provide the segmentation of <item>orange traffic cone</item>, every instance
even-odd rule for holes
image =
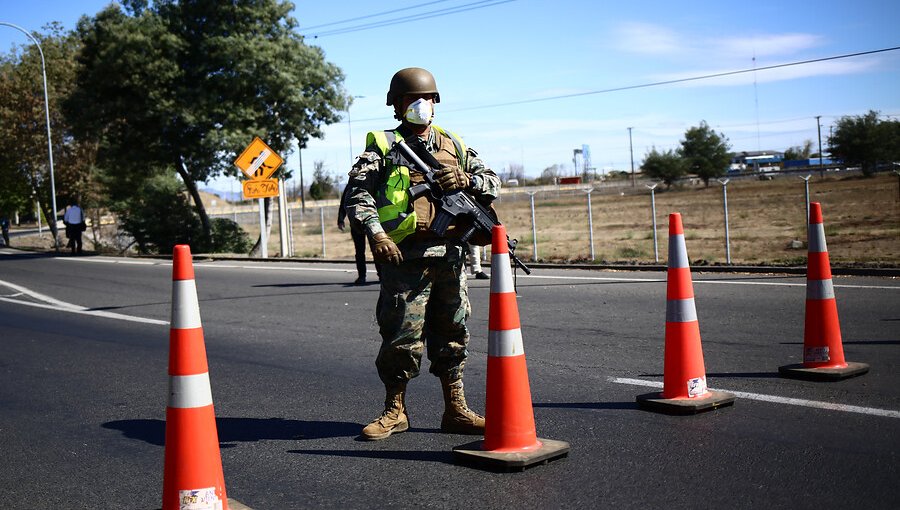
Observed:
[[[489,468],[500,468],[506,470],[520,470],[537,463],[543,463],[568,455],[569,446],[566,442],[537,438],[519,317],[512,277],[505,226],[493,226],[492,237],[491,292],[490,296],[486,410],[485,415],[485,436],[483,441],[477,441],[454,448],[454,453],[458,460],[466,461]]]
[[[869,371],[869,365],[862,363],[845,362],[829,259],[825,238],[822,212],[820,203],[810,203],[810,213],[808,229],[808,256],[803,363],[787,365],[778,368],[781,376],[804,379],[833,381],[864,374]]]
[[[729,393],[712,391],[707,388],[705,369],[692,283],[681,218],[678,212],[669,215],[669,254],[668,258],[664,366],[664,391],[638,395],[637,400],[639,406],[649,410],[673,414],[693,414],[733,404],[735,397]]]
[[[170,338],[169,371],[169,396],[166,415],[165,451],[163,493],[163,510],[194,509],[201,510],[228,510],[224,479],[208,372],[208,368],[190,249],[189,245],[176,245],[173,254],[173,287]]]

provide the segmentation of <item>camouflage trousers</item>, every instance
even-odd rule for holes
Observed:
[[[386,385],[407,381],[419,374],[422,357],[426,349],[430,367],[429,371],[439,377],[446,375],[453,379],[461,378],[466,359],[469,336],[466,323],[471,311],[461,257],[425,257],[405,260],[398,266],[383,264],[380,278],[381,286],[376,311],[382,342],[376,361],[379,376]]]

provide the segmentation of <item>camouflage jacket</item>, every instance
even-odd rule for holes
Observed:
[[[389,165],[376,145],[369,145],[357,159],[349,173],[348,187],[351,187],[346,204],[347,215],[351,224],[360,227],[370,238],[376,234],[384,231],[379,219],[375,198],[376,193],[383,188]],[[464,245],[457,239],[426,237],[412,235],[402,241],[398,245],[405,259],[434,256],[439,257],[454,255],[461,257]],[[468,147],[465,172],[472,177],[472,185],[467,191],[474,196],[491,201],[499,197],[500,181],[495,172],[486,166],[473,149]],[[427,150],[433,153],[436,149],[436,130],[430,129],[427,139],[422,140]],[[402,127],[394,129],[402,132]]]

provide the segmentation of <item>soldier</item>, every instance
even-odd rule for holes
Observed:
[[[486,205],[498,196],[500,180],[459,137],[433,124],[434,106],[440,99],[433,74],[422,68],[405,68],[392,77],[386,103],[394,108],[394,116],[401,124],[392,130],[368,132],[366,147],[351,169],[347,210],[350,221],[363,229],[370,238],[374,259],[381,264],[380,293],[375,312],[383,341],[375,362],[386,391],[384,412],[361,431],[364,439],[379,440],[409,429],[409,420],[404,399],[409,379],[418,376],[423,353],[427,353],[431,373],[439,377],[443,389],[445,408],[441,424],[442,432],[483,435],[485,419],[467,407],[462,380],[469,336],[466,324],[470,309],[463,267],[465,248],[457,230],[449,229],[445,237],[439,237],[428,229],[435,209],[425,196],[410,201],[407,191],[410,186],[424,181],[422,176],[392,162],[388,154],[395,140],[404,139],[410,146],[423,146],[442,166],[436,173],[437,182],[444,191],[464,190]]]

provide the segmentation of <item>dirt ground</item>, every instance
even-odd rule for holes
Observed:
[[[900,263],[900,194],[897,175],[891,174],[868,178],[827,174],[824,179],[815,174],[809,181],[810,200],[822,204],[827,245],[832,263],[896,266]],[[807,231],[804,181],[796,176],[770,180],[731,180],[727,186],[731,264],[803,265],[806,261]],[[594,254],[595,262],[655,263],[650,190],[645,187],[602,186],[591,193]],[[688,254],[692,264],[720,264],[726,262],[725,228],[722,185],[713,181],[708,188],[700,185],[655,191],[658,253],[661,264],[667,260],[669,213],[681,213]],[[554,191],[538,192],[534,197],[538,258],[542,262],[588,262],[591,251],[586,193],[580,190]],[[505,193],[495,207],[510,236],[519,240],[517,254],[525,261],[532,261],[534,248],[529,195],[523,193]],[[295,252],[299,257],[320,257],[322,250],[320,218],[317,210],[294,231]],[[328,257],[352,258],[353,248],[348,234],[342,234],[334,227],[336,207],[326,211],[326,253]]]
[[[828,252],[833,264],[898,267],[900,261],[900,182],[896,174],[882,174],[872,178],[826,172],[824,179],[815,173],[809,182],[810,200],[822,204]],[[805,265],[806,259],[805,181],[796,176],[783,176],[769,181],[745,179],[729,181],[727,188],[731,264]],[[629,183],[602,183],[591,194],[594,259],[596,263],[655,263],[650,191],[640,181],[633,189]],[[725,227],[722,186],[714,180],[707,189],[701,183],[655,192],[658,254],[660,264],[667,262],[669,213],[681,213],[688,253],[692,265],[726,263]],[[547,189],[534,194],[538,257],[541,262],[589,262],[592,258],[586,193],[580,189]],[[323,220],[324,224],[324,258],[353,258],[353,246],[348,232],[341,233],[336,226],[337,201],[307,204],[305,213],[293,208],[294,256],[305,258],[323,258]],[[534,260],[530,199],[523,188],[509,188],[494,205],[510,236],[519,240],[518,256],[526,262]],[[259,235],[258,212],[246,212],[234,215],[253,239]],[[51,242],[46,230],[43,237],[14,238],[14,244],[47,249]],[[269,257],[280,255],[279,230],[276,220],[268,245]],[[104,226],[103,239],[113,239],[114,225]],[[85,232],[85,249],[92,250],[92,231]],[[107,251],[116,251],[111,242],[106,241]]]
[[[883,175],[870,179],[855,177],[843,178],[826,175],[824,180],[816,176],[810,179],[810,201],[822,203],[827,245],[832,262],[896,265],[900,258],[900,201],[897,175]],[[807,229],[804,180],[785,177],[771,181],[733,180],[727,186],[730,255],[733,264],[805,264]],[[632,190],[594,191],[591,197],[595,260],[610,262],[655,262],[650,191],[646,189],[635,194]],[[655,193],[658,249],[660,262],[667,258],[669,213],[681,213],[688,253],[691,263],[722,263],[726,261],[725,225],[722,186],[714,181],[708,188],[700,185]],[[591,259],[586,193],[580,196],[540,201],[535,195],[535,221],[538,227],[538,255],[541,260],[564,261]],[[530,207],[527,201],[506,201],[498,209],[510,232],[520,238],[520,255],[532,255]]]

